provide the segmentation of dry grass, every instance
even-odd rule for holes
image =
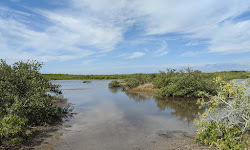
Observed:
[[[145,93],[155,95],[157,95],[157,90],[159,89],[154,88],[153,84],[151,83],[146,83],[142,85],[139,85],[138,87],[127,90],[128,92],[132,92]]]
[[[154,89],[153,83],[146,83],[142,85],[140,85],[136,88],[143,89]]]

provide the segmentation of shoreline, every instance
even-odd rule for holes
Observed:
[[[20,145],[16,147],[11,147],[8,149],[14,149],[29,150],[33,149],[38,150],[52,150],[54,149],[54,145],[58,142],[60,138],[64,133],[66,129],[65,130],[66,127],[65,122],[67,122],[67,118],[73,117],[71,116],[74,115],[74,114],[69,111],[69,113],[59,121],[54,122],[53,124],[41,126],[31,127],[31,130],[32,134]],[[56,97],[56,101],[54,102],[54,106],[64,108],[72,106],[72,104],[70,103],[68,103],[67,99]]]

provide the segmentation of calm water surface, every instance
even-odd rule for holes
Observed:
[[[151,149],[158,142],[165,140],[168,138],[182,137],[194,135],[195,129],[192,129],[193,121],[197,116],[198,112],[203,112],[203,110],[199,110],[195,99],[181,99],[177,98],[173,99],[165,99],[150,96],[124,92],[119,88],[108,88],[108,84],[111,80],[91,80],[91,83],[82,83],[82,80],[59,80],[57,81],[51,81],[55,84],[63,85],[62,86],[63,97],[68,99],[68,102],[73,104],[74,108],[73,112],[77,113],[67,124],[69,125],[58,143],[55,145],[55,149],[81,149],[92,150],[99,149],[106,150],[131,149]]]

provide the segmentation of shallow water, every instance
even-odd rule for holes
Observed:
[[[82,83],[82,80],[59,80],[57,81],[51,81],[55,84],[63,85],[62,86],[63,97],[68,99],[68,102],[73,104],[74,108],[73,112],[77,113],[70,121],[66,123],[67,127],[60,139],[59,143],[55,144],[55,149],[88,149],[86,150],[103,149],[113,150],[122,149],[152,149],[157,142],[163,141],[169,138],[174,138],[190,136],[194,135],[195,129],[192,129],[193,121],[197,116],[198,112],[203,112],[203,110],[199,110],[195,99],[188,99],[172,98],[165,99],[146,95],[142,95],[134,93],[127,93],[118,88],[108,88],[108,84],[111,80],[91,80],[91,83]]]

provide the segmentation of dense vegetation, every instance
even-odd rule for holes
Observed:
[[[81,79],[124,79],[129,78],[133,75],[132,74],[128,74],[126,76],[126,74],[110,75],[77,75],[61,74],[43,74],[43,76],[50,80],[64,80]]]
[[[199,92],[202,91],[208,93],[215,94],[216,85],[213,81],[213,76],[206,74],[202,73],[201,71],[195,70],[195,71],[189,68],[186,68],[188,69],[176,71],[175,69],[167,69],[167,72],[160,72],[153,81],[154,87],[159,88],[158,92],[160,95],[169,97],[170,96],[193,97],[198,97]]]
[[[109,84],[109,87],[117,87],[121,86],[131,88],[137,87],[138,86],[152,81],[156,76],[156,74],[134,74],[129,77],[131,78],[127,78],[121,81],[112,80]]]
[[[106,75],[79,75],[61,74],[43,74],[43,76],[50,80],[63,80],[80,79],[120,79],[135,78],[133,77],[138,75],[145,76],[156,76],[157,73],[153,74],[124,74]],[[248,78],[249,72],[243,71],[225,71],[227,72],[222,72],[206,73],[202,73],[205,74],[213,76],[220,76],[226,80],[237,79],[244,79]]]
[[[205,96],[197,102],[202,106],[207,108],[205,112],[200,115],[200,120],[196,120],[196,126],[200,128],[197,131],[197,136],[196,141],[219,149],[248,149],[250,146],[250,91],[246,90],[246,86],[250,86],[250,78],[242,85],[237,84],[239,83],[231,82],[229,83],[224,81],[220,78],[216,78],[216,82],[219,84],[218,90],[218,94],[215,96],[211,96],[205,92],[201,93]],[[218,107],[222,108],[227,113],[222,113],[218,112]],[[210,97],[210,101],[205,101],[204,97]]]
[[[211,73],[207,73],[205,74],[216,76],[218,77],[219,75],[224,81],[228,81],[234,79],[245,79],[249,78],[250,72],[248,71],[225,71],[223,72],[217,72]]]
[[[139,86],[141,88],[133,89],[131,90],[149,91],[147,92],[156,93],[162,96],[171,97],[177,96],[184,97],[199,97],[200,91],[214,95],[216,94],[216,90],[217,84],[212,80],[219,75],[223,80],[227,80],[234,78],[245,78],[249,76],[249,72],[239,71],[225,72],[211,73],[203,73],[198,70],[193,70],[188,68],[186,69],[177,71],[176,69],[169,69],[165,72],[161,71],[157,74],[134,74],[123,80],[126,83],[120,84],[118,82],[115,85],[112,80],[111,86],[113,84],[116,86],[123,86],[130,89],[134,88]],[[139,85],[147,84],[146,83],[154,84],[154,89],[142,89]]]
[[[146,83],[152,82],[157,75],[158,74],[134,74],[132,77],[124,80],[126,83],[126,84],[129,88],[133,88]]]
[[[116,80],[112,80],[108,85],[110,87],[120,87],[121,85],[119,84],[121,83]]]
[[[68,110],[65,108],[56,107],[54,104],[56,98],[51,96],[47,94],[48,91],[52,91],[60,95],[60,91],[58,89],[59,86],[51,84],[48,79],[46,79],[42,74],[38,73],[42,66],[39,62],[33,61],[24,62],[20,61],[13,64],[12,66],[7,64],[3,59],[0,62],[0,148],[13,145],[20,143],[31,134],[30,127],[34,126],[43,125],[49,124],[61,119]]]
[[[239,78],[243,79],[248,78],[250,72],[242,71],[216,72],[214,73],[203,73],[197,70],[194,71],[189,68],[188,69],[176,71],[175,69],[167,69],[167,72],[160,71],[160,73],[152,74],[135,74],[101,75],[79,75],[57,74],[44,74],[45,77],[50,80],[73,79],[124,79],[126,87],[133,88],[143,84],[151,82],[154,84],[155,88],[159,89],[158,94],[165,96],[172,96],[193,97],[197,97],[200,91],[204,91],[212,94],[216,94],[215,87],[216,85],[212,81],[214,77],[220,76],[226,81]]]

